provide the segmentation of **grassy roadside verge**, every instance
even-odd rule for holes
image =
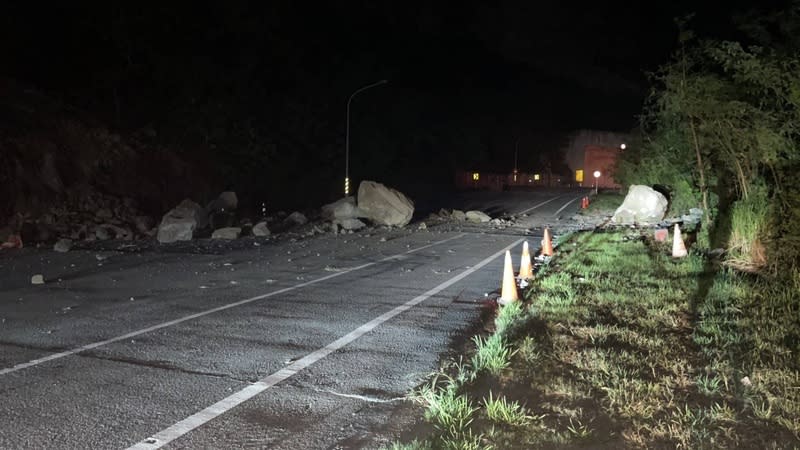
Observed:
[[[474,449],[487,448],[678,448],[800,448],[800,276],[781,285],[711,267],[699,255],[672,261],[665,246],[640,239],[638,234],[612,233],[579,233],[560,246],[560,253],[540,274],[524,296],[526,301],[499,310],[492,335],[476,337],[474,357],[451,365],[415,393],[416,400],[425,408],[425,418],[435,425],[438,433],[423,442],[393,445],[395,449],[434,448]]]

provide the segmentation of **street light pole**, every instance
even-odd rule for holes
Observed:
[[[513,179],[515,183],[517,182],[518,166],[518,149],[520,138],[517,138],[515,144],[514,165],[513,175]]]
[[[361,92],[370,88],[388,83],[388,80],[381,80],[379,81],[362,87],[353,92],[350,96],[347,103],[346,126],[346,139],[345,172],[345,179],[344,192],[345,196],[349,195],[349,186],[350,182],[349,171],[349,152],[350,130],[350,106],[354,97]]]

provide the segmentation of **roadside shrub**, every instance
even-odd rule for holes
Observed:
[[[734,203],[731,208],[731,226],[730,237],[728,241],[728,255],[725,263],[741,270],[755,272],[766,266],[767,260],[765,241],[769,219],[768,215],[770,210],[767,188],[763,185],[757,185],[752,188],[749,196]]]

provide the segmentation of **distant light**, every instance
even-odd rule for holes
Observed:
[[[539,181],[540,179],[540,174],[534,174],[534,179],[535,181]]]
[[[529,177],[528,182],[529,183],[533,182],[532,181]]]
[[[623,143],[620,145],[620,149],[623,150],[627,149],[626,148],[626,144],[624,143]]]
[[[345,195],[349,195],[349,186],[350,182],[349,178],[346,177],[345,179],[344,186],[344,191]]]
[[[479,179],[479,174],[480,173],[476,172],[472,174],[472,178],[474,181],[478,181]]]
[[[601,176],[601,172],[598,170],[597,170],[593,172],[593,176],[596,178],[599,178]]]

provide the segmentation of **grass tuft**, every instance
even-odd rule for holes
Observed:
[[[517,402],[509,402],[506,398],[502,396],[495,398],[490,390],[489,395],[483,399],[483,404],[486,409],[486,413],[490,420],[514,426],[520,426],[525,425],[534,420],[534,417],[528,414],[525,408]]]

